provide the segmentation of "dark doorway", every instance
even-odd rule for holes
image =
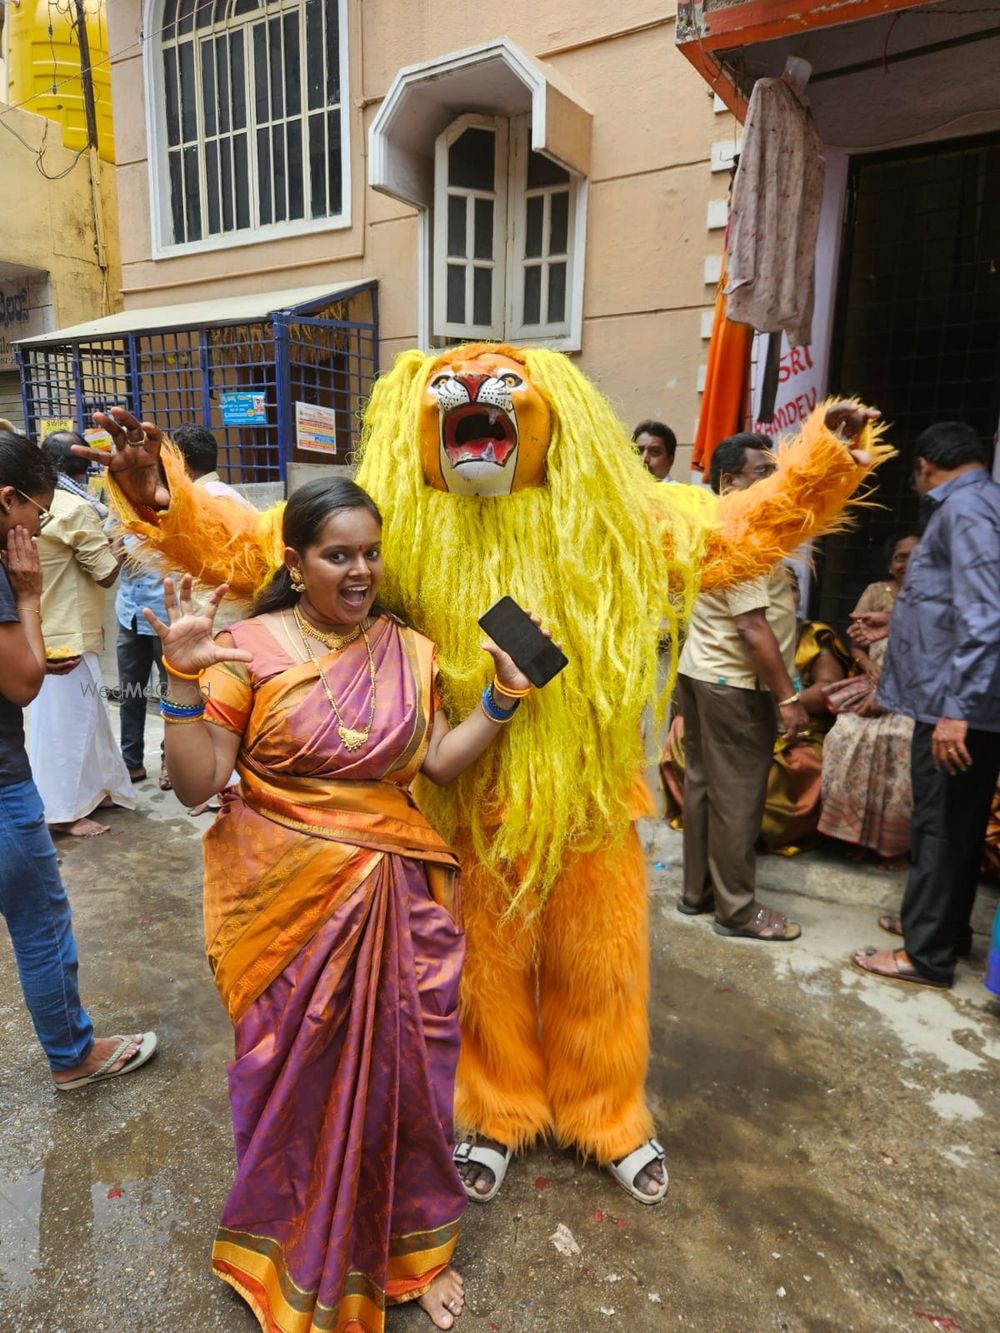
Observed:
[[[851,165],[830,382],[837,393],[854,394],[879,408],[892,427],[889,438],[900,456],[881,469],[877,501],[883,508],[865,510],[852,530],[825,541],[818,573],[818,616],[841,628],[864,586],[885,575],[884,544],[891,534],[915,528],[918,500],[910,485],[914,440],[935,420],[967,420],[992,447],[1000,414],[1000,135],[855,158]]]

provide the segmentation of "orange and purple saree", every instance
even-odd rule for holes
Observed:
[[[206,672],[208,720],[240,734],[239,791],[231,789],[205,842],[205,926],[208,961],[235,1028],[235,1057],[228,1071],[238,1166],[213,1248],[213,1269],[246,1299],[266,1333],[375,1333],[384,1328],[385,1305],[418,1297],[450,1260],[465,1199],[451,1159],[453,1083],[459,1043],[456,1010],[464,944],[455,896],[457,860],[412,803],[408,789],[425,756],[435,704],[433,645],[414,632],[381,617],[369,634],[376,667],[377,703],[370,739],[359,751],[347,752],[315,664],[300,660],[291,616],[271,615],[237,623],[224,632],[253,662],[226,664]],[[361,639],[343,650],[320,661],[345,718],[367,717],[370,696],[368,656]]]

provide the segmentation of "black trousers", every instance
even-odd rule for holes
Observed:
[[[901,909],[905,947],[918,971],[930,979],[951,982],[957,953],[965,950],[969,940],[969,921],[976,894],[982,850],[991,804],[1000,770],[1000,733],[968,730],[966,744],[973,761],[969,771],[951,776],[933,766],[931,747],[934,725],[917,722],[914,729],[911,757],[911,773],[914,804],[911,831],[911,867]]]
[[[120,693],[120,728],[122,756],[130,769],[142,768],[144,761],[144,738],[147,703],[146,693],[155,661],[162,679],[162,648],[160,638],[154,634],[139,634],[134,617],[129,627],[119,623],[116,645]]]

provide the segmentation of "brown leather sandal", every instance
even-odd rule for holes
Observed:
[[[713,930],[721,936],[746,938],[768,942],[790,942],[801,937],[801,928],[797,923],[789,921],[784,915],[765,905],[761,905],[753,918],[742,926],[736,927],[725,926],[718,922],[713,922]]]
[[[883,980],[901,982],[936,989],[946,990],[951,988],[952,982],[931,979],[918,972],[910,960],[905,949],[885,951],[870,947],[854,952],[851,961],[853,966],[865,974]],[[885,955],[891,961],[884,966],[875,965],[873,959],[879,955]]]

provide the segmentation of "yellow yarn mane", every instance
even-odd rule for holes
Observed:
[[[593,848],[628,829],[630,790],[643,762],[640,717],[656,692],[658,643],[669,638],[674,656],[666,693],[674,682],[678,623],[687,617],[696,589],[696,568],[715,502],[693,486],[661,486],[650,478],[620,421],[603,395],[561,353],[489,347],[522,362],[552,411],[547,485],[489,498],[452,495],[425,486],[417,445],[419,399],[434,358],[412,350],[398,356],[393,369],[376,383],[365,418],[357,479],[384,511],[384,575],[379,598],[436,643],[447,715],[456,722],[473,710],[493,670],[476,619],[506,593],[538,615],[563,647],[571,665],[553,681],[532,695],[485,756],[447,789],[422,785],[421,802],[443,836],[469,850],[507,894],[509,908],[537,909],[561,872],[568,851]]]

